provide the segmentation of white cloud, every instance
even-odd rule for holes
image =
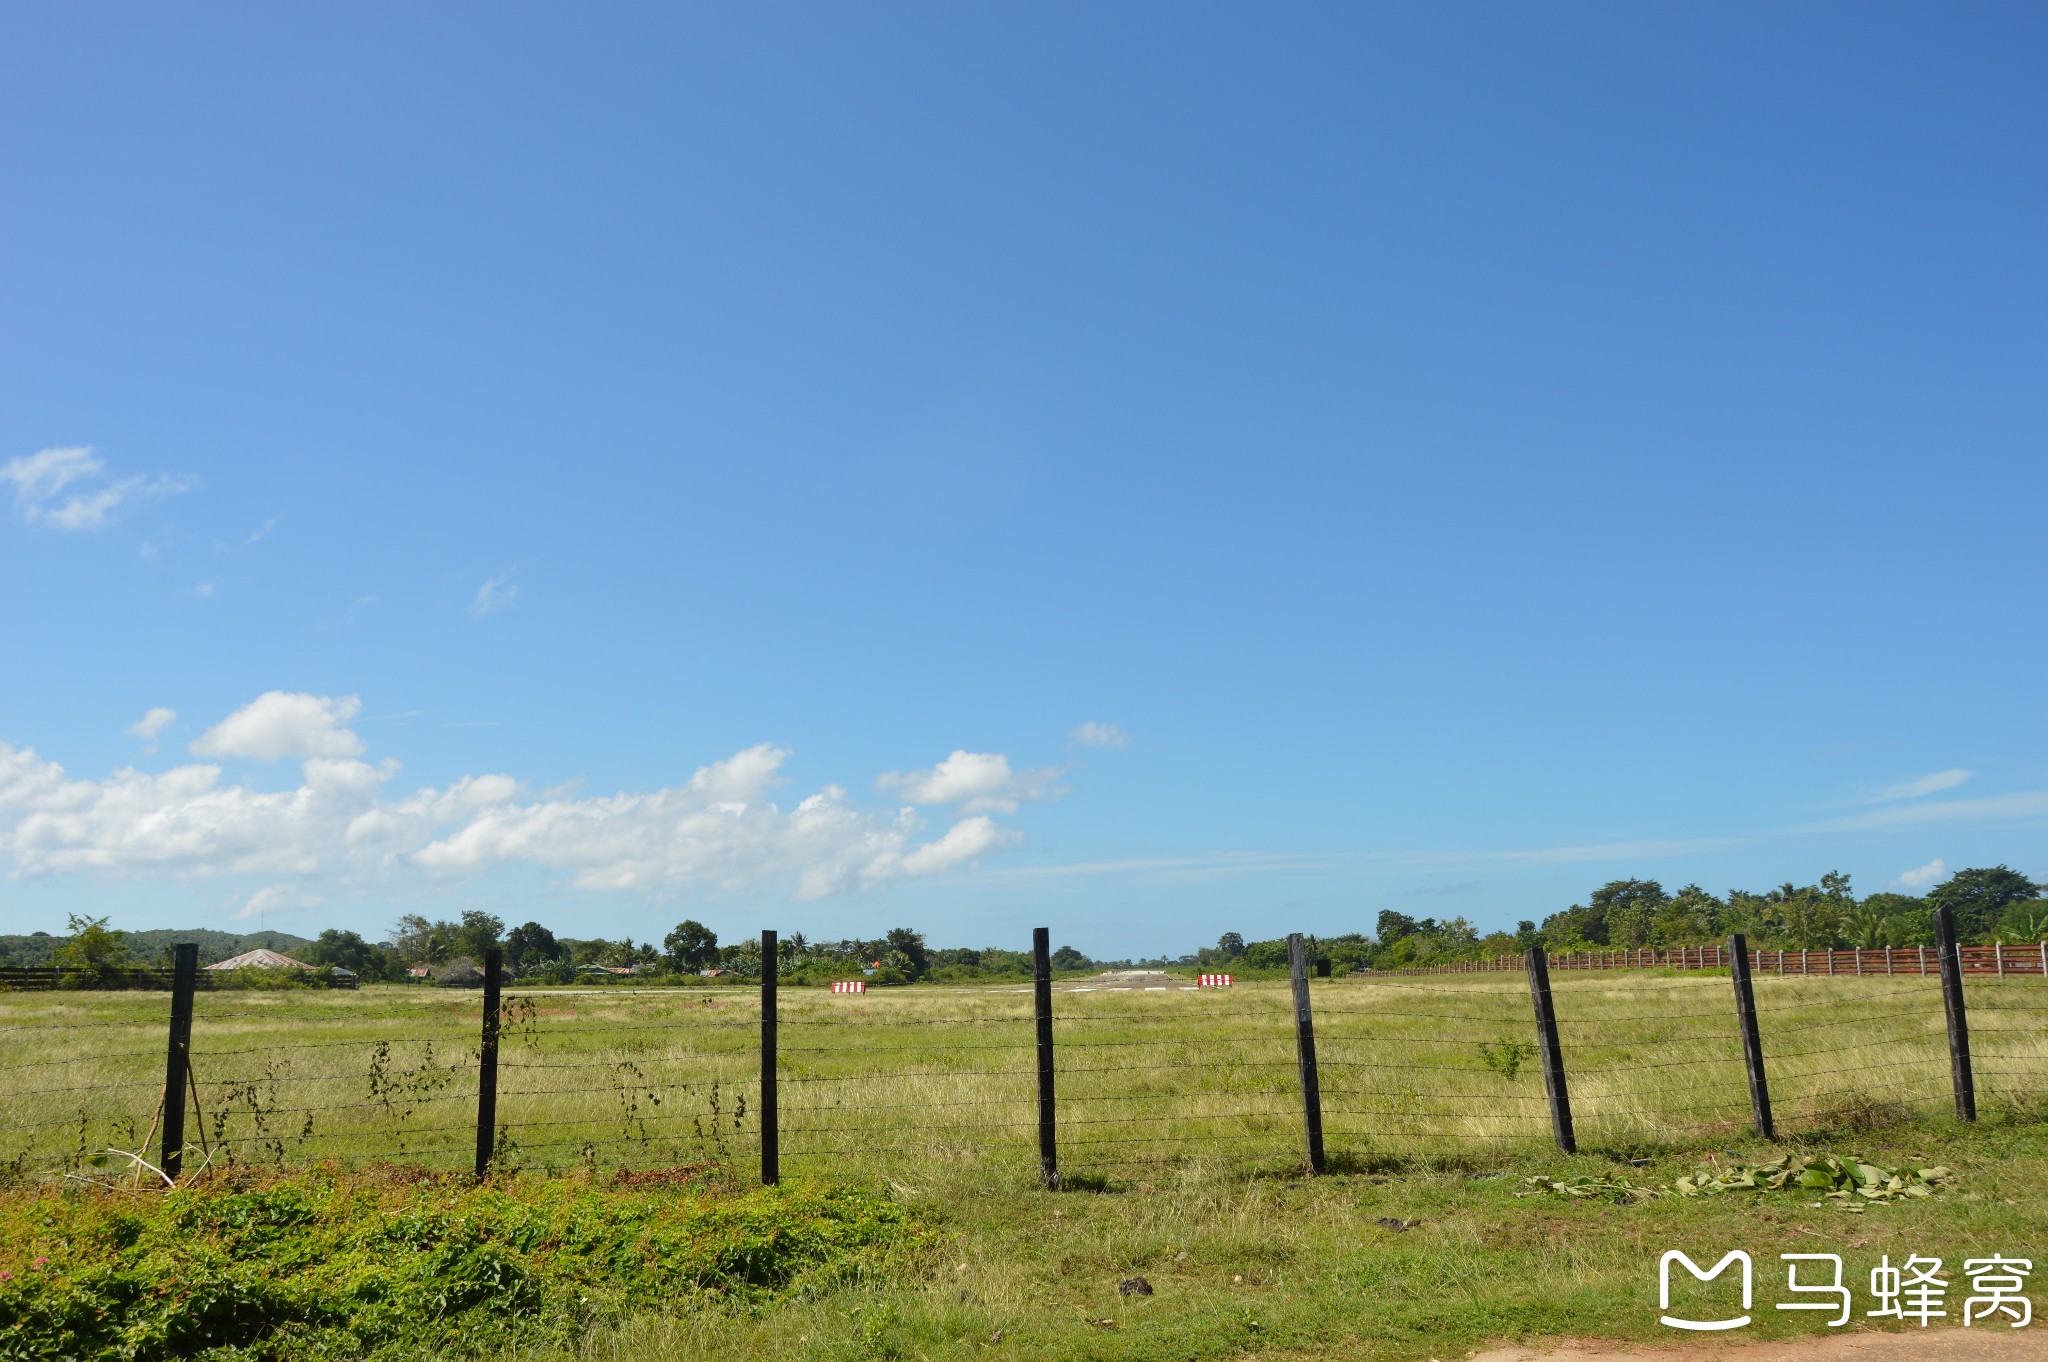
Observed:
[[[985,816],[974,816],[955,824],[939,839],[921,845],[903,857],[900,863],[905,873],[916,875],[938,873],[972,861],[991,850],[1020,841],[1019,835],[1012,830],[1004,829]]]
[[[1115,725],[1090,721],[1081,724],[1071,730],[1069,737],[1081,746],[1121,749],[1127,746],[1129,738],[1127,733]]]
[[[520,586],[512,580],[513,573],[509,571],[485,581],[479,588],[470,606],[471,613],[478,616],[484,616],[509,607],[519,598]]]
[[[298,911],[319,906],[324,900],[321,896],[309,894],[289,884],[274,884],[256,890],[232,916],[237,920],[263,917],[275,913]]]
[[[1948,878],[1948,871],[1943,858],[1937,858],[1924,865],[1901,873],[1897,881],[1905,887],[1918,891],[1928,888]]]
[[[132,475],[103,483],[104,463],[90,447],[59,447],[16,458],[0,466],[0,481],[12,482],[14,502],[23,519],[69,530],[99,529],[110,522],[122,507],[182,493],[195,485],[191,478],[169,475]]]
[[[1840,831],[1964,820],[1988,822],[2009,821],[2048,817],[2048,791],[2022,791],[2008,795],[1896,805],[1811,825],[1808,831]]]
[[[1055,798],[1066,792],[1057,783],[1057,770],[1013,771],[1005,755],[956,751],[932,769],[907,773],[888,772],[877,778],[877,786],[919,806],[959,805],[964,813],[1016,811],[1021,802]]]
[[[273,515],[241,541],[237,548],[249,548],[268,536],[281,519],[282,515]]]
[[[322,758],[306,761],[302,784],[289,791],[263,792],[221,784],[218,765],[185,765],[155,776],[125,768],[100,781],[70,779],[57,764],[43,761],[32,751],[0,744],[0,847],[21,875],[103,870],[132,876],[166,873],[203,878],[223,874],[314,874],[329,866],[350,820],[376,804],[379,787],[397,768],[373,768],[359,761]]]
[[[345,726],[362,710],[358,696],[328,697],[271,690],[225,719],[190,744],[195,755],[210,757],[242,757],[268,761],[280,758],[353,757],[364,751],[362,740]]]
[[[154,753],[156,745],[156,740],[163,730],[176,719],[175,711],[165,707],[153,707],[139,720],[128,728],[127,733],[147,743],[146,752]]]
[[[269,792],[224,782],[220,765],[197,762],[155,775],[124,768],[100,780],[76,779],[32,750],[0,743],[0,855],[16,876],[93,873],[122,877],[258,875],[366,884],[412,875],[463,876],[509,865],[559,870],[583,888],[641,890],[682,886],[783,888],[798,898],[815,898],[959,870],[1022,839],[983,813],[968,813],[935,830],[915,810],[862,808],[832,784],[788,805],[773,797],[786,782],[787,749],[763,743],[702,767],[673,787],[587,798],[530,790],[510,774],[481,774],[399,796],[389,789],[399,764],[361,761],[362,741],[346,726],[361,709],[357,698],[270,692],[229,716],[192,746],[204,756],[301,757],[304,771],[296,788]],[[285,904],[289,886],[274,886],[243,906],[244,915]],[[982,779],[956,790],[965,799],[998,797],[1005,782]]]
[[[33,455],[17,457],[0,468],[0,479],[13,483],[16,502],[25,508],[40,506],[59,495],[64,487],[77,480],[95,477],[102,471],[103,464],[89,447],[63,447],[45,449]]]
[[[1907,782],[1880,788],[1857,802],[1875,804],[1922,797],[1957,787],[1972,777],[1972,773],[1959,767],[1932,773]]]

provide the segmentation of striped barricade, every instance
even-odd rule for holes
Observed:
[[[866,981],[836,981],[831,984],[831,991],[836,994],[840,993],[853,994],[865,994],[867,987]]]
[[[1198,979],[1198,987],[1230,987],[1233,983],[1233,977],[1228,974],[1199,974]]]

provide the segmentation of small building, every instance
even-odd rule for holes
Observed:
[[[210,971],[224,971],[253,968],[310,970],[316,967],[266,948],[260,948],[226,959],[206,967]]]

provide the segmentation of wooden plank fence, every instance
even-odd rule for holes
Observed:
[[[58,967],[0,966],[0,988],[29,991],[62,988],[65,975],[70,972]],[[118,989],[153,991],[170,991],[173,986],[173,970],[153,967],[123,967],[118,974],[119,983],[106,986]],[[324,969],[308,972],[312,982],[332,988],[352,989],[358,987],[358,979],[328,974]],[[193,985],[200,991],[215,989],[216,981],[206,969],[199,969]]]

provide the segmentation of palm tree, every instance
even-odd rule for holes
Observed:
[[[1859,907],[1845,917],[1841,925],[1843,933],[1853,946],[1869,948],[1887,947],[1893,944],[1895,929],[1891,919],[1874,909]]]

